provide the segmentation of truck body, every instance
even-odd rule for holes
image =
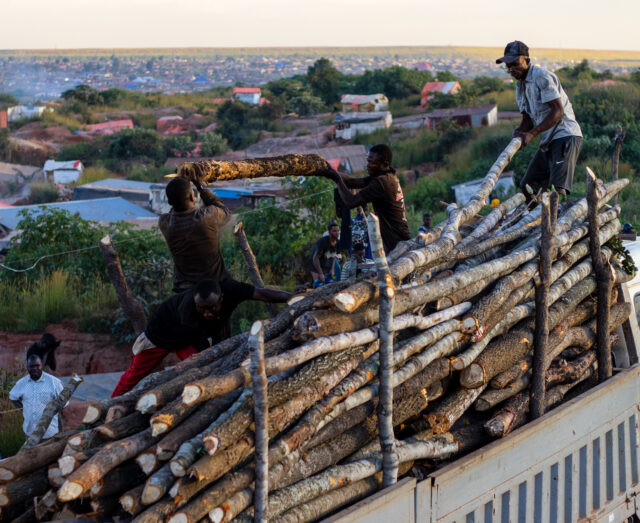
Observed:
[[[638,322],[640,311],[640,272],[633,280],[623,285],[617,299],[633,304],[632,314],[618,333],[619,342],[612,348],[615,370],[612,378],[552,410],[542,417],[432,473],[422,481],[406,478],[325,520],[334,523],[422,523],[441,522],[445,523],[572,522],[580,521],[617,523],[640,514],[640,501],[636,495],[640,490],[640,367],[639,363],[640,333]],[[640,267],[640,240],[625,243],[636,264]]]

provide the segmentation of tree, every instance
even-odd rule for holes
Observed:
[[[170,155],[182,157],[182,156],[186,156],[195,149],[196,145],[193,141],[190,136],[186,135],[177,135],[165,137],[165,141],[168,151]]]
[[[505,90],[505,85],[502,79],[497,77],[482,76],[478,76],[473,79],[473,84],[477,89],[479,96],[493,91],[499,92]]]
[[[228,150],[229,146],[225,138],[216,132],[207,132],[209,133],[204,133],[200,136],[201,144],[201,152],[203,156],[215,156]]]
[[[405,68],[401,66],[392,66],[384,69],[368,70],[356,79],[355,84],[355,88],[358,94],[369,94],[382,93],[391,98],[406,98],[414,94],[420,93],[425,83],[432,80],[432,76],[430,72],[426,71],[418,71]]]
[[[457,78],[454,74],[447,70],[443,71],[441,71],[437,73],[437,80],[440,81],[444,82],[455,81],[458,79]]]
[[[13,96],[11,94],[5,93],[0,93],[0,109],[5,109],[8,107],[10,107],[18,104],[18,100]]]
[[[415,187],[406,196],[407,203],[414,206],[418,211],[425,212],[435,213],[442,210],[442,206],[439,201],[451,202],[451,192],[447,184],[444,180],[430,176],[418,178],[418,180]]]
[[[167,156],[165,144],[163,139],[156,131],[147,129],[125,129],[112,137],[108,147],[107,156],[110,158],[114,158],[126,160],[145,158],[152,160],[157,165],[161,165],[166,160]]]
[[[103,105],[104,100],[100,92],[96,89],[84,84],[81,84],[73,88],[65,91],[61,95],[64,100],[72,102],[75,101],[83,103],[90,106],[93,105]]]
[[[639,84],[640,84],[640,68],[637,69],[631,73],[630,77],[632,81],[633,82]]]
[[[325,105],[322,99],[313,95],[307,91],[303,91],[288,100],[287,109],[301,115],[312,115],[321,112],[325,109]]]
[[[308,68],[307,77],[307,84],[311,87],[313,94],[321,98],[327,104],[332,104],[340,101],[340,79],[342,75],[333,65],[329,59],[325,58],[321,58]]]

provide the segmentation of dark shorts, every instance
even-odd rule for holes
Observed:
[[[524,189],[526,183],[533,189],[534,195],[540,189],[546,189],[551,187],[564,189],[570,193],[572,186],[576,163],[582,147],[583,139],[577,136],[570,136],[552,140],[547,147],[541,147],[536,153],[529,165],[525,174],[520,183],[520,187]]]

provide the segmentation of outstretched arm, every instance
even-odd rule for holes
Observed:
[[[211,191],[200,181],[195,181],[193,182],[196,187],[205,206],[208,207],[216,208],[216,213],[217,218],[220,222],[225,223],[231,218],[231,212],[219,197],[218,197]]]
[[[530,129],[522,129],[519,131],[514,132],[514,137],[520,137],[522,141],[522,148],[529,144],[536,136],[549,129],[550,129],[560,121],[564,114],[564,109],[560,98],[547,102],[547,105],[550,107],[550,111],[540,124],[534,127],[532,121]]]
[[[366,201],[357,193],[354,195],[347,186],[343,178],[344,175],[341,175],[334,170],[329,173],[329,177],[336,183],[339,194],[345,205],[350,209],[363,205]],[[348,177],[352,180],[357,180],[354,178]],[[365,183],[362,187],[366,185]]]
[[[265,288],[254,288],[253,299],[266,302],[277,303],[283,303],[288,301],[294,294],[287,291]]]

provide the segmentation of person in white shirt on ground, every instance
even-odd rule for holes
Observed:
[[[18,380],[10,392],[9,398],[17,407],[22,409],[24,419],[23,430],[27,438],[34,431],[48,403],[57,397],[63,389],[63,384],[58,378],[43,371],[42,359],[36,355],[29,355],[27,362],[28,375]],[[61,430],[59,416],[54,416],[42,439],[51,438]]]

